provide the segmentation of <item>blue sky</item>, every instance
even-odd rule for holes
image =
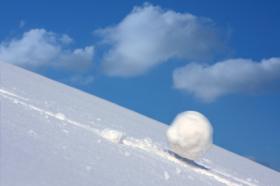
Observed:
[[[206,115],[214,126],[214,142],[218,145],[237,153],[254,159],[259,162],[280,170],[280,122],[280,96],[279,92],[280,80],[280,54],[279,50],[280,34],[279,10],[280,5],[278,1],[206,1],[201,0],[185,1],[90,1],[10,1],[1,0],[0,5],[0,60],[21,66],[103,98],[168,124],[172,122],[177,113],[187,110],[196,110]]]

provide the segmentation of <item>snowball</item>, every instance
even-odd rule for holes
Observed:
[[[114,143],[120,143],[122,139],[124,134],[122,132],[110,129],[105,129],[101,132],[101,136],[105,139],[110,141]]]
[[[55,116],[57,119],[61,120],[65,120],[66,118],[64,114],[60,113],[56,113]]]
[[[164,171],[164,178],[165,180],[169,180],[170,176],[168,173],[169,172]]]
[[[166,136],[167,134],[168,141],[173,151],[177,154],[183,157],[191,160],[195,160],[202,156],[209,150],[212,145],[212,135],[213,131],[210,123],[206,117],[199,113],[194,111],[187,111],[178,115],[175,119],[172,124],[167,131]]]

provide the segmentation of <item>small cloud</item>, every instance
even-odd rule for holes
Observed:
[[[230,59],[223,61],[217,63],[212,65],[205,65],[193,63],[187,65],[174,70],[173,77],[173,81],[175,88],[182,90],[191,94],[202,100],[207,102],[212,101],[221,96],[229,94],[249,92],[254,92],[262,90],[267,90],[272,89],[279,86],[280,74],[280,58],[272,58],[268,59],[264,59],[259,62],[254,61],[249,59]]]
[[[90,75],[75,75],[77,76],[73,76],[68,79],[68,82],[71,84],[86,86],[87,86],[93,83],[95,79],[94,76]]]
[[[69,36],[67,34],[63,34],[60,39],[60,40],[62,43],[67,45],[73,42],[73,39]]]
[[[32,29],[29,31],[24,33],[21,38],[14,38],[7,42],[0,43],[0,60],[17,65],[33,69],[45,67],[61,68],[74,71],[84,70],[91,66],[92,64],[94,53],[94,46],[88,46],[84,48],[71,49],[67,47],[73,40],[69,36],[64,34],[62,35],[47,31],[44,29]]]
[[[63,68],[72,71],[84,71],[88,69],[92,64],[94,53],[95,50],[93,46],[88,46],[84,48],[79,48],[72,50],[66,50],[60,54],[57,58],[58,63],[53,65],[53,66],[59,68]]]
[[[19,24],[19,28],[23,28],[26,24],[27,23],[23,20],[20,20]]]
[[[213,21],[207,18],[198,17],[188,13],[180,13],[170,10],[164,10],[158,6],[154,6],[146,3],[144,6],[134,8],[120,23],[115,26],[98,30],[95,32],[101,36],[104,42],[108,44],[110,48],[105,55],[103,59],[103,66],[106,73],[112,76],[136,76],[144,73],[156,66],[175,58],[182,59],[188,61],[199,61],[206,60],[214,56],[224,50],[225,41],[221,36],[218,29]]]

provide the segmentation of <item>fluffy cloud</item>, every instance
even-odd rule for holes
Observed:
[[[90,75],[75,75],[71,77],[64,80],[62,81],[75,85],[87,86],[93,84],[94,80],[94,76]]]
[[[175,88],[183,90],[189,93],[193,94],[197,97],[205,101],[211,101],[222,95],[235,93],[248,92],[254,92],[260,90],[264,90],[277,87],[277,81],[279,87],[280,73],[280,58],[272,58],[268,59],[264,59],[260,62],[256,62],[248,59],[231,59],[220,62],[213,65],[204,65],[192,63],[180,68],[176,69],[173,74],[173,80]]]
[[[44,29],[33,29],[29,31],[24,33],[22,37],[18,39],[14,39],[7,42],[2,42],[0,45],[0,60],[17,65],[22,66],[29,68],[35,68],[47,66],[51,66],[55,68],[66,68],[70,70],[74,70],[81,69],[88,67],[92,63],[92,59],[94,54],[94,47],[90,46],[83,48],[73,49],[68,49],[67,47],[73,40],[67,35],[59,35],[52,32],[49,32]]]
[[[106,73],[112,76],[135,76],[145,72],[157,65],[165,62],[173,58],[188,60],[193,60],[197,61],[209,59],[219,51],[223,50],[224,43],[218,33],[217,27],[215,25],[210,19],[199,17],[186,13],[179,13],[169,10],[164,10],[157,6],[147,4],[142,7],[135,7],[132,12],[125,17],[118,25],[96,31],[110,47],[109,51],[105,55],[103,61],[103,66]]]

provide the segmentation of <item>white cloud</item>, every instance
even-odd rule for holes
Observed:
[[[145,72],[157,65],[167,61],[173,58],[177,58],[187,60],[193,60],[197,61],[209,59],[219,51],[222,51],[224,43],[218,33],[218,30],[214,23],[209,19],[195,16],[187,13],[180,13],[170,10],[164,10],[157,6],[146,4],[141,7],[135,7],[132,12],[125,17],[118,25],[95,31],[102,36],[105,43],[109,44],[110,49],[105,55],[103,61],[104,70],[108,75],[117,76],[135,76]]]
[[[7,42],[2,42],[0,45],[0,60],[10,63],[30,68],[36,68],[40,67],[49,66],[56,68],[65,68],[69,70],[79,70],[87,67],[92,64],[92,60],[94,53],[94,47],[90,46],[83,48],[75,49],[73,50],[66,47],[72,42],[72,38],[67,35],[59,35],[52,32],[49,32],[44,29],[32,29],[31,31],[25,32],[21,38],[17,39],[13,39]]]
[[[26,24],[24,20],[20,20],[19,24],[19,28],[23,28],[25,25]]]
[[[57,58],[58,63],[55,65],[53,66],[68,68],[66,69],[75,70],[85,70],[92,64],[94,52],[94,47],[92,46],[87,46],[89,47],[75,49],[71,51],[63,51]]]
[[[62,43],[67,45],[68,44],[72,43],[73,41],[73,39],[69,36],[67,34],[63,34],[60,39],[60,40]]]
[[[277,87],[277,81],[279,87],[280,73],[280,58],[272,58],[268,59],[264,59],[259,62],[256,62],[249,59],[231,59],[227,60],[211,65],[204,65],[192,63],[180,68],[176,69],[173,74],[173,80],[175,88],[180,89],[189,93],[193,94],[197,97],[205,101],[212,101],[218,97],[228,94],[247,92],[253,92],[265,90],[270,89]]]
[[[91,85],[94,81],[95,80],[94,76],[90,75],[76,75],[74,76],[73,76],[65,80],[67,82],[69,82],[73,84],[78,85],[86,86]]]

